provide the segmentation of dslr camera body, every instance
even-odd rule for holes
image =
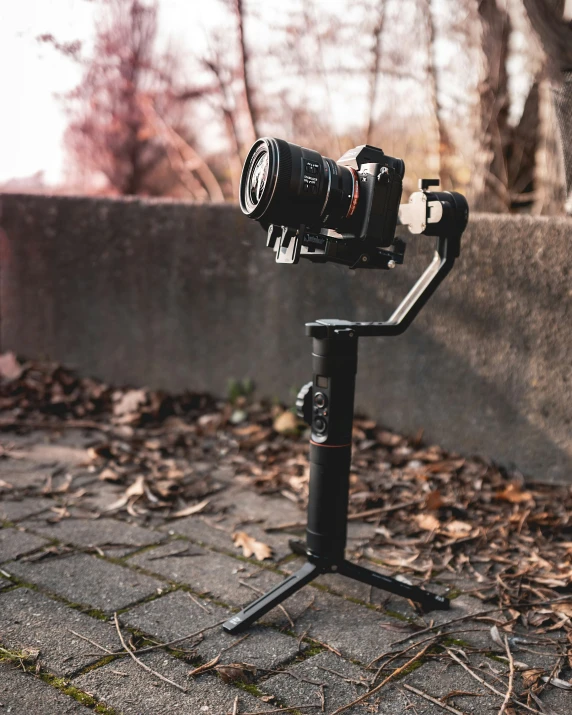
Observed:
[[[297,263],[301,257],[317,262],[331,261],[347,265],[351,268],[392,268],[403,262],[405,243],[395,236],[396,225],[401,224],[408,226],[410,232],[437,236],[460,237],[468,221],[468,206],[463,196],[455,192],[435,192],[430,188],[439,184],[438,180],[421,179],[419,191],[412,194],[408,204],[400,205],[405,167],[403,160],[386,155],[381,148],[363,145],[350,149],[336,162],[314,151],[279,139],[266,137],[257,140],[249,152],[242,173],[240,189],[240,205],[246,215],[260,222],[268,232],[267,245],[275,250],[277,263]]]

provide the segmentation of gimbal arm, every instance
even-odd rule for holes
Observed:
[[[340,320],[319,320],[315,322],[306,324],[306,335],[318,338],[323,338],[337,336],[357,337],[364,336],[392,336],[401,334],[406,330],[452,268],[460,250],[460,234],[452,238],[438,236],[436,250],[433,259],[419,279],[393,313],[388,321],[363,323]]]

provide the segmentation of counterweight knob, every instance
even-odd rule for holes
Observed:
[[[300,390],[297,396],[296,403],[296,409],[298,417],[304,420],[308,425],[312,425],[313,407],[313,383],[308,381]]]

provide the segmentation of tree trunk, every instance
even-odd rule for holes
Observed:
[[[248,52],[245,40],[244,29],[244,5],[243,0],[235,0],[235,12],[237,21],[241,71],[244,89],[244,95],[253,143],[260,135],[258,124],[258,119],[253,100],[251,78],[249,73]]]
[[[479,210],[498,212],[508,211],[510,203],[507,169],[505,159],[510,130],[508,123],[509,104],[507,62],[510,31],[510,21],[507,11],[500,8],[495,0],[479,0],[478,10],[481,21],[483,73],[479,87],[480,103],[480,144],[483,150],[477,177],[475,208]]]
[[[370,145],[372,141],[374,118],[375,120],[375,110],[377,102],[377,93],[379,81],[379,73],[382,50],[381,41],[381,36],[383,31],[385,16],[385,0],[381,1],[376,25],[373,30],[373,37],[372,60],[370,71],[370,82],[368,102],[368,121],[366,131],[365,143]]]
[[[539,36],[550,62],[550,68],[554,84],[554,105],[560,133],[564,163],[567,192],[568,197],[566,207],[567,212],[572,214],[572,21],[563,15],[565,6],[563,0],[524,0],[524,4],[533,28]]]

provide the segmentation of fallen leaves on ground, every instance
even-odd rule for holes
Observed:
[[[272,557],[272,549],[264,543],[257,540],[253,537],[249,536],[245,531],[239,531],[232,534],[234,545],[239,548],[242,548],[243,554],[247,559],[254,555],[257,560],[262,561]]]
[[[453,583],[461,577],[474,583],[473,597],[511,609],[524,625],[534,626],[538,633],[550,633],[554,629],[572,633],[571,597],[572,569],[572,497],[570,487],[537,484],[484,458],[464,458],[434,445],[423,445],[421,432],[410,438],[391,432],[371,419],[354,419],[349,509],[352,520],[370,525],[369,535],[352,545],[362,554],[386,566],[390,573]],[[90,427],[93,439],[87,468],[99,477],[98,487],[124,491],[111,498],[108,509],[141,517],[156,515],[171,518],[216,512],[214,493],[238,482],[262,494],[285,497],[305,509],[308,497],[308,433],[293,413],[283,407],[236,396],[232,403],[189,392],[177,396],[142,388],[119,389],[88,378],[81,378],[59,365],[17,361],[14,357],[0,356],[0,429],[24,431],[39,427]],[[243,553],[270,559],[269,548],[244,532],[237,532]],[[65,494],[66,504],[81,506],[82,490],[73,491],[73,484]],[[0,459],[12,459],[10,448],[2,450]],[[11,480],[0,483],[0,490],[12,490]],[[65,506],[57,518],[68,518]],[[544,601],[545,607],[527,605]]]

